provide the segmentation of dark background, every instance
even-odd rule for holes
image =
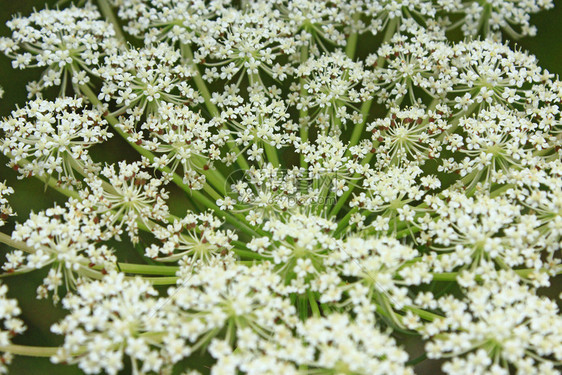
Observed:
[[[35,299],[35,290],[47,272],[38,271],[23,276],[4,278],[4,282],[10,287],[9,296],[17,299],[23,311],[23,317],[28,327],[28,332],[14,341],[19,344],[43,346],[55,346],[62,342],[61,338],[50,333],[49,326],[63,316],[63,312],[48,300],[39,301]],[[539,29],[536,37],[523,39],[511,45],[524,49],[537,56],[540,66],[557,75],[562,75],[562,1],[555,1],[556,5],[555,9],[532,16],[533,23]],[[15,172],[5,166],[7,159],[0,155],[0,182],[6,179],[17,192],[10,199],[11,205],[18,214],[18,221],[24,221],[31,210],[37,211],[51,207],[54,201],[64,202],[64,198],[57,193],[49,190],[45,191],[43,184],[36,179],[17,180]],[[26,99],[26,83],[39,77],[41,70],[30,70],[16,71],[12,69],[10,60],[0,54],[0,84],[5,90],[4,97],[0,101],[0,117],[7,116],[17,105],[24,106]],[[10,368],[10,374],[30,374],[61,375],[82,373],[74,366],[54,366],[46,359],[23,357],[16,357]],[[21,0],[0,0],[0,36],[11,35],[5,24],[14,14],[27,15],[35,9],[56,8],[56,1]],[[419,368],[418,374],[426,372],[435,373],[435,369]],[[119,152],[123,144],[115,143],[113,147]],[[4,233],[9,233],[10,226],[2,228]],[[551,290],[553,298],[559,293]],[[2,244],[0,244],[0,249],[5,249]]]

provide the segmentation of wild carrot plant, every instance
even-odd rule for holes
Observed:
[[[76,364],[83,373],[182,374],[415,374],[418,362],[438,360],[444,374],[561,374],[562,356],[562,318],[556,300],[536,293],[559,274],[562,227],[562,82],[538,65],[536,58],[508,42],[536,34],[529,15],[553,7],[553,0],[241,0],[87,0],[16,17],[7,23],[12,34],[0,38],[0,51],[10,58],[14,69],[40,70],[40,79],[28,83],[29,100],[0,121],[0,150],[22,179],[35,178],[66,197],[63,202],[23,217],[12,210],[10,200],[19,192],[0,182],[0,242],[4,244],[3,277],[45,269],[45,278],[37,288],[37,298],[49,299],[68,313],[50,329],[64,339],[60,347],[19,346],[17,335],[25,330],[16,300],[8,298],[6,285],[0,286],[0,372],[6,372],[13,355],[47,357],[60,366]],[[407,336],[425,351],[419,356],[403,343]],[[128,152],[107,148],[119,138]]]

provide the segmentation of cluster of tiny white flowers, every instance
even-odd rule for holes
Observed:
[[[0,51],[13,59],[12,66],[16,69],[21,69],[33,67],[42,67],[46,68],[39,81],[29,83],[28,88],[30,96],[41,96],[41,92],[46,88],[53,86],[60,86],[63,96],[69,83],[79,91],[79,87],[90,83],[90,76],[95,75],[93,68],[99,64],[103,56],[113,54],[119,47],[119,42],[115,35],[113,25],[101,19],[101,14],[94,6],[88,4],[83,7],[72,7],[62,10],[44,10],[34,13],[29,17],[15,17],[6,24],[12,31],[12,38],[0,38]]]
[[[161,102],[183,104],[197,99],[197,93],[186,84],[186,80],[193,75],[190,68],[179,64],[181,54],[165,44],[160,44],[156,46],[148,46],[139,50],[131,49],[119,54],[113,54],[106,56],[104,65],[96,70],[97,74],[105,81],[98,96],[100,100],[108,101],[115,99],[116,104],[123,110],[129,109],[128,113],[134,115],[138,112],[157,113]]]
[[[106,178],[108,182],[98,177],[92,177],[87,180],[90,191],[83,190],[82,200],[93,203],[93,211],[99,215],[100,226],[105,227],[105,231],[110,232],[117,236],[121,235],[123,226],[125,226],[129,238],[134,242],[138,241],[139,224],[151,228],[154,220],[167,221],[170,213],[166,202],[170,193],[163,187],[167,181],[162,178],[156,178],[146,171],[146,163],[140,162],[128,163],[119,161],[117,171],[114,164],[107,166],[99,173]]]
[[[70,295],[63,300],[63,306],[71,312],[64,320],[52,326],[52,332],[65,335],[65,342],[53,358],[55,363],[77,363],[86,374],[96,374],[103,370],[109,374],[117,374],[123,367],[123,355],[129,355],[136,372],[146,373],[157,370],[166,365],[162,357],[170,356],[174,337],[165,333],[170,320],[168,316],[168,306],[163,299],[150,298],[157,295],[157,291],[147,282],[140,279],[126,279],[122,273],[111,273],[102,281],[94,281],[79,285],[75,295]],[[139,370],[138,362],[142,360],[143,364]]]
[[[61,336],[61,347],[32,347],[11,342],[11,338],[24,330],[15,301],[6,299],[6,286],[0,286],[0,373],[15,354],[49,356],[56,365],[75,364],[86,374],[299,374],[413,374],[419,361],[440,362],[445,374],[561,374],[562,362],[562,321],[555,297],[545,297],[538,288],[553,288],[562,269],[562,80],[540,67],[534,55],[512,47],[511,39],[536,33],[529,16],[554,4],[549,0],[378,0],[328,1],[306,0],[100,0],[15,18],[7,24],[13,36],[0,38],[0,50],[12,60],[14,69],[44,67],[40,80],[29,84],[30,100],[0,121],[0,150],[21,179],[34,177],[68,198],[25,216],[15,214],[17,191],[0,182],[0,243],[6,250],[2,268],[6,276],[44,270],[37,293],[68,312],[51,330]],[[402,342],[405,334],[412,336],[413,350]]]
[[[210,3],[200,0],[188,1],[166,0],[119,0],[114,1],[118,6],[118,14],[121,19],[128,21],[126,31],[149,42],[165,40],[187,44],[191,43],[196,35],[204,28],[206,20],[227,9],[228,1],[220,0]]]
[[[7,196],[14,193],[14,189],[11,187],[6,185],[6,182],[0,182],[0,226],[4,226],[8,218],[8,217],[14,215],[13,209],[11,207],[7,198]]]
[[[340,265],[336,268],[341,269],[341,276],[353,282],[349,283],[347,294],[349,298],[348,302],[356,314],[365,314],[365,309],[373,311],[374,306],[370,306],[369,301],[374,298],[398,325],[402,325],[402,317],[394,313],[394,309],[401,310],[406,306],[415,306],[424,301],[422,305],[429,304],[433,299],[430,292],[421,296],[422,299],[413,301],[409,294],[408,286],[417,285],[430,282],[432,277],[429,271],[429,265],[423,262],[410,263],[419,255],[417,250],[401,244],[397,240],[390,238],[364,238],[350,238],[344,243],[340,253],[333,257],[338,258]],[[369,314],[362,319],[369,320]]]
[[[0,128],[4,131],[5,135],[0,144],[0,150],[11,157],[11,166],[25,176],[36,176],[53,175],[59,184],[72,184],[76,182],[75,169],[84,170],[92,167],[92,162],[87,149],[110,138],[114,135],[107,131],[107,124],[99,111],[87,109],[82,99],[65,98],[57,98],[54,102],[41,99],[37,99],[30,102],[23,108],[13,112],[11,117],[0,122]]]
[[[12,239],[25,243],[28,249],[14,251],[6,255],[6,261],[2,268],[8,273],[29,271],[51,266],[49,273],[37,291],[39,298],[46,298],[49,292],[53,292],[53,300],[58,301],[58,290],[64,283],[67,287],[78,284],[80,277],[102,277],[102,272],[90,269],[97,265],[104,271],[114,268],[116,261],[113,251],[105,245],[96,246],[97,242],[103,239],[103,235],[91,216],[82,215],[72,207],[64,208],[58,206],[36,214],[32,213],[29,219],[22,224],[17,224],[12,234]]]
[[[7,365],[11,363],[13,356],[10,352],[6,352],[4,348],[10,345],[12,338],[16,335],[23,333],[26,329],[23,321],[18,317],[21,313],[17,300],[9,298],[7,296],[8,289],[6,285],[0,283],[0,319],[2,322],[0,329],[0,352],[2,352],[0,356],[0,373],[5,374],[9,373]]]
[[[195,62],[202,61],[207,67],[204,71],[203,78],[209,81],[219,80],[228,82],[235,81],[238,85],[246,74],[251,84],[258,82],[263,84],[262,79],[258,73],[262,72],[274,79],[282,81],[290,67],[272,63],[279,56],[295,53],[297,43],[292,36],[289,24],[280,18],[279,11],[271,9],[267,2],[256,2],[254,6],[249,6],[244,10],[236,10],[232,8],[224,12],[218,23],[214,23],[209,33],[199,35],[195,41],[200,47],[195,54]]]
[[[524,36],[534,36],[536,33],[536,27],[530,24],[530,19],[531,15],[545,9],[551,9],[554,5],[553,0],[523,1],[515,2],[507,0],[488,0],[484,2],[476,1],[457,1],[459,6],[464,14],[462,29],[467,35],[476,35],[480,32],[493,32],[498,36],[500,30],[506,32],[510,37],[517,38]],[[484,13],[488,13],[487,19],[483,19]]]
[[[289,292],[303,294],[308,290],[315,291],[319,286],[307,286],[312,280],[326,272],[325,259],[331,251],[336,251],[340,241],[329,234],[336,228],[336,223],[317,217],[297,214],[290,217],[288,222],[273,219],[264,224],[263,229],[273,235],[268,237],[255,238],[248,244],[248,248],[270,258],[276,266],[275,271],[283,275],[286,282],[290,283]]]
[[[312,58],[308,60],[298,68],[295,74],[304,80],[303,88],[307,93],[297,101],[297,108],[309,110],[310,120],[325,132],[332,132],[341,131],[339,127],[330,129],[330,124],[336,125],[339,121],[344,125],[350,120],[357,118],[357,114],[348,112],[347,107],[365,100],[364,98],[371,96],[371,92],[367,89],[362,87],[362,81],[368,77],[361,64],[353,61],[340,51],[332,54],[323,54],[318,59]],[[359,116],[359,122],[363,117]]]
[[[309,319],[305,322],[298,324],[296,329],[297,337],[284,327],[280,325],[273,340],[267,342],[260,340],[254,335],[244,333],[236,352],[232,352],[220,342],[215,342],[210,352],[218,361],[211,374],[232,374],[237,368],[247,375],[268,374],[359,374],[363,375],[388,374],[406,375],[413,374],[412,369],[405,366],[407,353],[397,347],[394,339],[372,327],[365,327],[351,321],[346,314],[333,314],[326,317]]]
[[[519,207],[502,198],[492,198],[484,194],[479,194],[474,197],[467,197],[463,194],[455,193],[446,196],[446,201],[436,199],[431,201],[431,207],[437,211],[448,214],[448,222],[428,220],[428,215],[419,219],[422,230],[421,238],[431,241],[430,247],[440,252],[454,250],[448,255],[444,255],[440,260],[444,270],[450,271],[460,265],[477,265],[481,262],[492,261],[512,267],[516,267],[523,264],[527,267],[539,269],[545,266],[541,258],[541,251],[545,250],[538,228],[540,223],[534,214],[522,214]],[[498,236],[500,232],[509,233],[509,236]]]
[[[432,358],[444,358],[456,356],[442,367],[447,374],[510,374],[510,364],[516,367],[517,373],[532,374],[560,374],[554,367],[562,358],[562,349],[559,344],[562,339],[562,320],[555,302],[547,298],[538,296],[526,286],[519,283],[519,278],[514,272],[502,272],[494,274],[493,267],[484,264],[486,279],[482,282],[477,282],[474,274],[469,273],[463,274],[459,283],[466,288],[466,298],[458,300],[451,297],[444,297],[438,301],[439,307],[445,314],[445,318],[440,318],[429,324],[424,329],[427,335],[433,337],[431,342],[427,344],[428,356]],[[459,356],[469,353],[466,357]]]
[[[221,160],[221,154],[220,147],[224,145],[225,136],[223,131],[213,134],[217,126],[213,123],[206,122],[204,118],[183,105],[176,105],[166,104],[159,108],[158,113],[150,114],[144,123],[136,130],[136,125],[141,119],[140,113],[122,120],[120,127],[129,135],[128,140],[140,146],[157,154],[152,163],[153,167],[160,170],[167,168],[167,173],[183,173],[183,182],[193,189],[202,189],[206,180],[203,171],[212,168],[213,162]],[[148,135],[143,134],[148,131]]]
[[[238,236],[231,230],[218,230],[223,223],[210,212],[196,214],[188,214],[165,227],[159,226],[154,228],[153,232],[156,238],[163,242],[158,246],[154,244],[146,249],[146,255],[153,259],[159,259],[165,261],[179,260],[186,256],[194,263],[199,262],[206,264],[211,263],[218,257],[226,255],[232,248],[231,242],[237,240]]]

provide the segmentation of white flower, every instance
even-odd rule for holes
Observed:
[[[91,169],[95,170],[95,166],[87,150],[94,145],[107,140],[114,134],[107,132],[107,123],[99,111],[87,108],[82,99],[66,98],[57,98],[54,102],[38,99],[28,102],[25,107],[12,112],[11,117],[0,122],[0,127],[4,132],[5,136],[0,141],[0,150],[11,157],[10,165],[19,171],[23,177],[53,175],[59,184],[77,184],[80,174],[84,175]]]
[[[13,216],[14,214],[12,209],[9,204],[8,200],[6,197],[14,193],[14,189],[6,185],[6,182],[0,182],[0,226],[4,225],[9,216]]]
[[[90,77],[83,74],[93,75],[93,69],[101,60],[103,56],[113,54],[119,49],[119,43],[115,36],[115,32],[112,25],[104,20],[100,20],[100,14],[95,7],[88,3],[85,7],[79,8],[74,6],[61,10],[51,10],[47,9],[37,12],[26,18],[17,17],[7,22],[7,26],[12,30],[12,38],[0,38],[0,50],[13,60],[12,64],[14,68],[19,69],[37,67],[47,67],[36,87],[30,92],[30,96],[39,95],[42,90],[51,86],[61,86],[61,92],[64,97],[67,83],[71,82],[76,91],[81,91],[80,86],[90,82]]]

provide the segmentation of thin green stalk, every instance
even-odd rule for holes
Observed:
[[[124,278],[131,280],[137,278],[141,278],[141,279],[149,282],[153,285],[175,285],[180,277],[173,276],[151,277],[146,277],[137,275],[135,276],[127,276]],[[96,272],[91,269],[90,268],[88,273],[88,269],[80,268],[79,272],[81,275],[100,280],[105,276],[103,273]]]
[[[388,23],[381,45],[385,43],[389,42],[394,35],[397,29],[398,25],[398,17],[391,19]],[[376,63],[377,67],[382,67],[385,61],[385,56],[381,56],[377,59]]]
[[[220,112],[215,104],[211,100],[211,96],[209,91],[205,82],[202,78],[197,66],[193,64],[193,67],[196,73],[193,77],[192,77],[199,92],[205,101],[205,105],[210,113],[214,117],[219,117]],[[180,48],[182,53],[190,63],[193,63],[193,54],[190,45],[182,43]]]
[[[346,152],[346,156],[350,154],[349,148],[354,146],[358,144],[366,123],[370,109],[372,105],[373,99],[370,99],[362,104],[361,108],[362,120],[360,124],[358,124],[354,127],[352,135],[350,139],[348,148]]]
[[[264,147],[265,152],[268,160],[274,167],[279,167],[280,165],[278,156],[276,148],[265,141],[263,141]],[[251,86],[255,84],[256,82],[260,82],[259,77],[257,74],[250,74],[248,75],[250,83]]]
[[[0,352],[7,352],[15,355],[33,357],[51,357],[57,354],[59,347],[50,347],[30,346],[10,344],[6,346],[0,346]]]
[[[177,284],[179,277],[142,277],[142,279],[149,282],[153,285],[173,285]],[[129,279],[133,279],[138,277],[140,276],[132,276],[128,277],[125,278]]]
[[[36,251],[35,249],[28,246],[23,242],[13,240],[10,236],[4,233],[0,232],[0,243],[4,243],[10,247],[18,249],[23,251],[27,253],[35,253]]]
[[[303,108],[299,112],[299,133],[302,144],[303,143],[307,142],[309,133],[307,117],[308,117],[308,109]],[[308,57],[308,45],[301,46],[300,59],[300,63],[303,64],[307,61]],[[305,98],[308,94],[304,86],[306,82],[305,78],[300,78],[299,82],[300,86],[300,97]],[[300,157],[300,164],[301,168],[307,168],[307,163],[303,154],[301,152]]]
[[[75,191],[67,189],[59,185],[56,180],[49,176],[42,176],[34,175],[34,177],[40,180],[45,183],[45,186],[48,186],[54,190],[65,196],[75,198],[80,198],[79,194]],[[25,159],[21,159],[17,162],[19,166],[24,166],[29,164],[30,162]],[[10,153],[6,153],[6,156],[11,159],[14,159]]]
[[[213,211],[224,218],[228,222],[234,225],[238,229],[252,236],[259,235],[259,231],[255,230],[246,223],[244,218],[239,215],[233,215],[222,210],[212,201],[201,193],[200,191],[195,190],[190,192],[194,199]]]
[[[106,19],[108,21],[113,24],[113,25],[117,38],[126,43],[127,42],[123,32],[119,23],[110,5],[107,0],[98,0],[98,5],[102,14]]]
[[[218,190],[218,193],[225,197],[226,194],[227,182],[225,177],[223,176],[221,172],[216,169],[211,170],[207,170],[203,172],[207,181],[212,185],[214,189]]]
[[[232,251],[237,255],[241,257],[253,259],[258,260],[264,260],[265,258],[261,255],[258,253],[248,250],[240,249],[235,247]]]
[[[420,363],[428,358],[427,355],[427,353],[424,353],[418,357],[408,361],[406,363],[407,366],[414,366]]]
[[[353,192],[355,188],[355,184],[352,184],[351,187],[340,196],[336,204],[332,209],[329,214],[330,217],[335,217],[339,212]],[[363,165],[368,164],[374,155],[374,153],[369,153],[363,160],[361,164]],[[353,181],[358,179],[362,176],[358,173],[355,173],[351,179]],[[377,144],[375,143],[374,148]]]
[[[264,149],[268,160],[273,166],[274,167],[279,167],[280,165],[279,159],[277,155],[277,149],[273,146],[264,141]]]
[[[223,197],[222,195],[216,192],[217,191],[207,183],[205,183],[203,187],[203,191],[204,191],[215,200],[222,199]],[[182,181],[183,183],[183,180]]]
[[[486,2],[484,5],[484,8],[481,15],[477,29],[477,33],[481,30],[483,40],[484,39],[486,39],[489,32],[489,20],[491,16],[492,10],[492,5]],[[479,35],[474,35],[475,38]]]
[[[403,310],[407,310],[411,311],[420,317],[428,321],[434,321],[432,320],[443,318],[443,317],[437,314],[427,311],[411,306],[405,306]]]
[[[320,310],[318,306],[317,301],[314,295],[314,292],[313,292],[309,290],[307,292],[309,303],[309,304],[311,307],[312,312],[315,317],[320,317],[321,315]]]
[[[432,273],[432,280],[437,281],[455,281],[460,272],[446,272],[442,273]],[[512,270],[516,273],[521,277],[526,278],[535,272],[548,272],[548,269],[519,269],[515,270]],[[483,280],[480,275],[476,275],[475,278],[476,281],[481,281]],[[562,268],[556,272],[556,275],[562,274]]]
[[[349,36],[347,40],[346,50],[346,54],[350,59],[354,59],[355,55],[358,38],[358,33],[356,32],[352,32]],[[356,22],[360,19],[361,13],[357,13],[353,15],[353,20],[354,24]]]
[[[321,308],[324,313],[325,311],[325,315],[328,315],[332,313],[332,308],[328,305],[330,304],[321,304]]]
[[[340,234],[347,226],[350,220],[352,215],[359,211],[358,207],[353,207],[339,222],[334,234],[336,236]]]
[[[123,263],[119,262],[117,265],[118,269],[125,273],[148,275],[171,276],[175,276],[180,267],[175,266],[155,265],[133,264],[127,263]],[[92,268],[98,270],[102,268],[101,266],[96,266]]]
[[[297,300],[297,309],[301,320],[305,322],[308,317],[309,313],[308,312],[308,299],[306,296],[302,295],[298,295]]]
[[[397,232],[395,236],[395,238],[399,239],[404,237],[410,234],[416,233],[420,231],[420,228],[416,227],[409,226],[407,228]]]

